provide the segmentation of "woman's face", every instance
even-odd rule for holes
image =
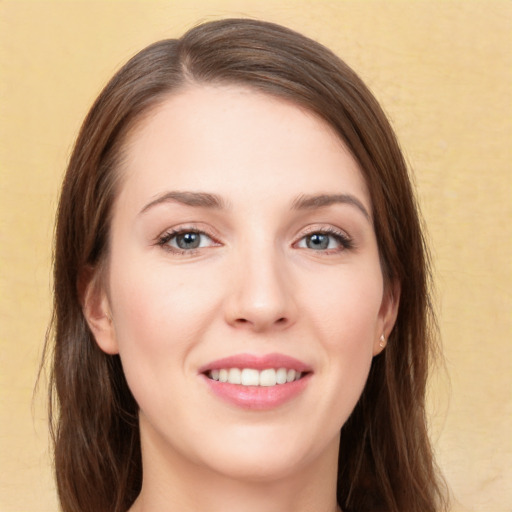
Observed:
[[[391,331],[397,304],[384,289],[368,191],[357,163],[325,122],[289,102],[235,86],[197,86],[170,97],[140,124],[128,139],[119,195],[113,209],[110,252],[103,292],[89,295],[86,313],[100,347],[108,353],[119,353],[130,388],[139,406],[143,454],[173,463],[173,468],[204,468],[239,477],[272,479],[309,468],[336,464],[339,432],[362,392],[381,334]]]

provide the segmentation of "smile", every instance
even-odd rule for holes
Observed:
[[[258,410],[269,410],[279,407],[301,395],[310,384],[313,374],[313,367],[295,358],[285,355],[276,353],[264,355],[240,354],[213,361],[200,368],[199,372],[210,391],[224,402],[241,409]]]
[[[235,384],[245,386],[255,386],[270,387],[284,384],[299,380],[302,376],[302,372],[292,369],[282,367],[277,369],[271,368],[260,370],[249,368],[224,368],[212,370],[207,373],[207,377],[213,380],[223,383]]]

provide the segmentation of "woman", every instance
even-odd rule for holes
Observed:
[[[141,51],[116,74],[95,102],[82,127],[63,184],[56,231],[53,390],[58,413],[51,411],[58,491],[63,510],[102,511],[227,510],[421,512],[443,510],[444,501],[426,431],[424,399],[431,344],[432,317],[428,295],[428,262],[406,167],[394,135],[378,103],[354,72],[324,47],[283,27],[250,20],[225,20],[201,25],[177,40],[164,40]]]

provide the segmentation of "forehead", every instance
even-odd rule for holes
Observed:
[[[371,210],[367,188],[357,163],[331,126],[314,114],[288,101],[243,87],[222,85],[218,86],[192,86],[168,97],[140,121],[127,138],[121,181],[121,194],[136,194],[144,201],[170,188],[177,190],[199,190],[219,194],[235,200],[250,191],[252,196],[266,197],[278,195],[295,195],[307,193],[358,193],[367,208]]]

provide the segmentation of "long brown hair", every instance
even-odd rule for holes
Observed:
[[[172,93],[192,83],[225,83],[242,85],[288,100],[319,115],[334,128],[360,165],[371,196],[376,233],[385,281],[401,283],[399,315],[385,351],[373,360],[367,384],[355,410],[342,429],[338,470],[338,501],[344,512],[433,512],[445,509],[443,486],[438,478],[427,433],[425,413],[425,388],[434,342],[434,319],[429,298],[429,267],[426,249],[406,165],[393,132],[380,106],[358,76],[342,61],[323,46],[288,29],[265,22],[242,19],[230,19],[203,24],[187,32],[183,37],[156,42],[133,57],[109,82],[92,107],[80,131],[64,180],[57,216],[54,273],[54,314],[45,352],[53,354],[50,394],[50,421],[55,450],[55,467],[59,497],[64,512],[126,511],[138,495],[143,478],[137,415],[138,407],[128,387],[118,356],[105,354],[98,348],[83,316],[80,297],[80,279],[85,271],[98,271],[108,254],[111,209],[116,196],[119,164],[126,135],[142,117]]]

